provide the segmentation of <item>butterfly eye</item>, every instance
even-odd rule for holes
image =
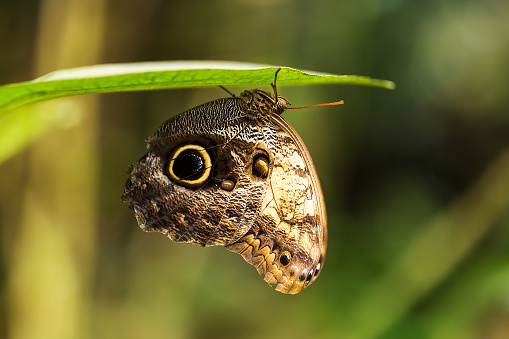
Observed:
[[[171,180],[186,187],[194,188],[202,185],[210,178],[211,174],[212,162],[210,154],[201,145],[193,144],[187,144],[185,145],[180,145],[173,149],[169,156],[169,162],[167,168],[167,174]]]
[[[284,267],[289,265],[291,261],[291,255],[287,250],[280,255],[279,261],[282,266],[284,266]]]

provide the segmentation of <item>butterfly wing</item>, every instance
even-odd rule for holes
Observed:
[[[271,115],[270,120],[274,133],[264,133],[265,137],[273,135],[275,139],[267,142],[272,154],[272,165],[268,188],[263,199],[261,208],[252,228],[236,243],[226,246],[226,248],[243,256],[246,261],[253,265],[271,286],[277,284],[276,290],[285,293],[295,294],[313,282],[320,272],[324,261],[327,243],[327,223],[324,200],[318,177],[309,153],[301,139],[292,127],[278,115]]]
[[[227,98],[217,100],[198,106],[167,121],[148,140],[148,153],[130,168],[130,174],[123,197],[134,209],[137,220],[142,230],[162,232],[176,242],[196,243],[203,246],[222,245],[231,251],[239,253],[262,274],[270,285],[277,284],[277,291],[293,294],[297,293],[315,280],[322,268],[326,250],[327,232],[325,209],[322,193],[316,172],[310,156],[303,142],[292,127],[277,114],[271,114],[262,119],[246,115],[239,98]],[[189,171],[188,167],[197,165],[198,170]],[[198,161],[183,161],[188,156]]]
[[[139,225],[144,231],[155,231],[167,234],[169,238],[177,242],[195,243],[204,246],[231,244],[239,239],[251,228],[257,215],[267,188],[267,178],[252,177],[250,164],[255,155],[266,151],[256,148],[260,138],[259,129],[254,126],[252,120],[242,112],[238,98],[227,98],[217,100],[198,106],[167,121],[148,139],[148,153],[132,166],[123,199],[132,205]],[[203,164],[203,177],[193,178],[194,174],[188,171],[186,166],[193,166],[193,161],[187,162],[179,160],[185,152]],[[187,179],[182,173],[191,173]],[[174,172],[168,171],[173,166]]]

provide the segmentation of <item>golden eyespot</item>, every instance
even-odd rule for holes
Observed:
[[[253,163],[253,174],[259,177],[265,178],[268,176],[269,172],[270,165],[269,160],[265,155],[259,155],[254,158]]]
[[[233,190],[235,186],[235,182],[234,181],[229,179],[225,179],[221,184],[221,188],[226,191],[231,191]]]
[[[186,144],[175,147],[169,154],[169,161],[167,167],[167,174],[171,180],[186,187],[194,188],[203,185],[210,177],[212,173],[212,160],[210,155],[207,150],[200,145],[196,144]]]

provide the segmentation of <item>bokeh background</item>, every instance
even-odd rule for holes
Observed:
[[[509,2],[502,0],[355,1],[259,0],[181,1],[143,0],[1,0],[0,5],[0,83],[26,81],[54,70],[101,63],[193,59],[230,60],[265,63],[339,74],[365,75],[396,81],[396,91],[348,86],[280,87],[280,94],[299,106],[345,99],[345,105],[286,112],[285,117],[305,140],[320,175],[328,209],[330,235],[327,260],[320,278],[302,293],[291,297],[271,290],[253,268],[239,256],[222,248],[207,248],[173,243],[160,234],[143,233],[138,227],[132,211],[120,202],[128,166],[145,153],[144,138],[171,116],[203,102],[226,95],[220,88],[95,95],[54,100],[15,111],[28,117],[26,127],[15,133],[33,133],[33,142],[0,165],[0,338],[281,338],[509,338],[509,82]],[[41,128],[32,117],[41,118],[54,128]]]

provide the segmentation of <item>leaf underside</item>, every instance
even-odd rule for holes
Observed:
[[[79,122],[79,114],[69,106],[56,108],[50,107],[41,110],[30,107],[21,107],[28,104],[56,98],[83,94],[198,87],[223,86],[240,86],[247,88],[254,86],[267,86],[273,82],[276,71],[281,68],[277,80],[277,86],[327,84],[345,84],[378,87],[391,89],[395,87],[394,82],[353,75],[337,75],[297,70],[293,68],[223,61],[168,61],[164,62],[155,62],[97,65],[56,71],[30,81],[0,86],[0,163],[11,156],[49,130],[59,127],[68,127]]]
[[[66,96],[97,93],[166,89],[175,88],[206,87],[222,85],[227,86],[252,86],[267,85],[273,82],[276,70],[281,67],[231,62],[170,61],[166,62],[134,63],[128,64],[109,64],[83,67],[53,72],[34,80],[0,87],[0,113],[30,103]],[[296,85],[337,84],[345,84],[386,88],[391,89],[395,88],[394,82],[353,75],[336,75],[298,70],[282,66],[277,79],[278,86]]]

